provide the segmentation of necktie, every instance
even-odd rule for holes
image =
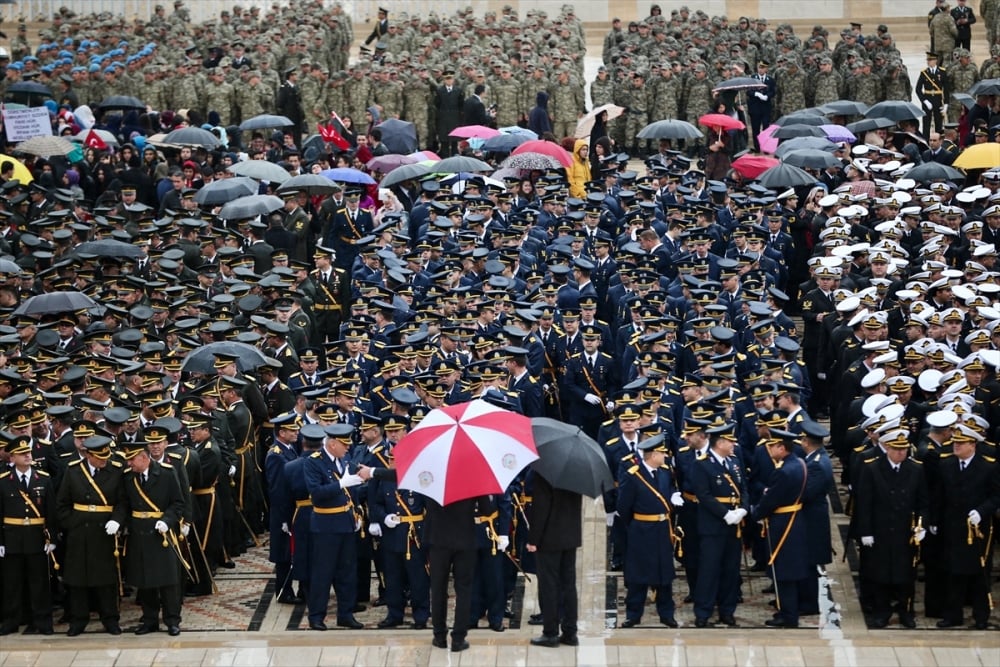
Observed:
[[[20,475],[20,480],[22,488],[25,492],[29,491],[29,481],[28,474],[27,473]]]
[[[148,473],[143,473],[141,477],[141,484],[143,487],[147,485],[148,479]]]
[[[964,471],[966,469],[967,465],[967,461],[961,461],[960,464],[960,471]]]
[[[588,357],[588,363],[590,367],[591,370],[594,370],[595,366],[595,358],[593,357]]]
[[[657,471],[656,469],[652,469],[650,472],[651,476],[655,482],[657,477],[656,473]]]

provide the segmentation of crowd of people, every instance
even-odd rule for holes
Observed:
[[[115,93],[140,95],[148,110],[98,114],[96,128],[117,134],[119,149],[94,141],[77,160],[22,156],[0,161],[0,413],[8,468],[0,477],[0,567],[4,589],[1,632],[53,633],[53,598],[62,605],[70,637],[83,633],[94,610],[109,634],[120,634],[120,597],[134,589],[143,614],[135,633],[180,632],[183,598],[213,594],[213,577],[267,534],[277,602],[306,605],[310,629],[324,631],[332,586],[338,627],[362,628],[355,615],[367,603],[386,607],[379,628],[432,626],[434,646],[448,647],[445,603],[452,566],[457,600],[450,647],[459,652],[481,619],[500,633],[519,571],[540,570],[541,646],[577,643],[573,553],[580,543],[579,502],[527,473],[502,494],[442,507],[395,483],[392,449],[430,410],[479,398],[524,415],[574,422],[603,448],[616,485],[605,494],[613,570],[622,570],[627,591],[623,629],[641,625],[651,587],[660,624],[678,627],[672,584],[683,566],[696,627],[737,624],[745,551],[773,581],[777,611],[767,626],[792,627],[820,609],[819,576],[832,557],[828,498],[836,483],[831,456],[839,460],[860,561],[861,604],[871,627],[915,626],[914,589],[919,566],[925,574],[924,613],[943,627],[963,626],[969,604],[976,628],[987,628],[1000,471],[993,457],[1000,429],[1000,316],[996,261],[1000,227],[1000,168],[970,172],[963,183],[906,177],[916,163],[959,152],[964,138],[933,135],[925,155],[896,146],[920,141],[915,121],[832,148],[835,165],[811,171],[814,183],[772,190],[741,176],[727,157],[737,137],[719,131],[709,141],[641,146],[633,137],[649,120],[744,112],[741,99],[713,97],[718,82],[752,71],[759,79],[744,110],[754,125],[766,126],[775,115],[847,97],[863,102],[910,98],[909,82],[887,29],[865,37],[854,23],[831,50],[821,26],[801,42],[789,26],[742,18],[735,24],[684,8],[611,29],[590,98],[628,107],[622,119],[599,118],[589,138],[573,138],[584,104],[584,32],[570,5],[551,21],[543,12],[403,18],[381,10],[362,59],[351,63],[351,17],[316,3],[224,12],[217,22],[191,25],[180,0],[142,24],[60,13],[34,56],[14,38],[5,86],[25,77],[61,87],[52,111],[57,133],[80,131],[79,106]],[[428,175],[381,188],[334,181],[319,190],[261,182],[260,193],[279,193],[284,205],[269,213],[225,216],[197,196],[242,161],[269,160],[294,177],[336,166],[362,170],[385,153],[378,120],[397,116],[415,123],[422,146],[448,154],[470,150],[450,136],[469,111],[482,123],[529,126],[572,149],[572,165],[503,174]],[[159,131],[206,122],[222,146],[172,147],[150,138]],[[264,112],[280,112],[294,123],[274,136],[240,131],[233,124]],[[334,111],[333,139],[304,149],[303,136]],[[943,111],[948,97],[918,90],[929,111]],[[989,133],[996,95],[976,100]]]

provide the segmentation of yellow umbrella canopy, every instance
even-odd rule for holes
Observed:
[[[953,167],[969,170],[970,169],[990,169],[1000,166],[1000,144],[993,142],[974,145],[965,148],[952,164]]]
[[[0,154],[0,166],[5,161],[9,161],[13,163],[14,167],[13,177],[20,181],[23,185],[33,181],[33,176],[25,165],[18,159],[4,154]]]

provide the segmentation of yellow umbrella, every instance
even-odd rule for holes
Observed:
[[[33,181],[33,177],[27,167],[18,159],[7,155],[0,154],[0,165],[5,161],[13,162],[14,167],[13,178],[19,180],[23,185]]]
[[[953,167],[969,170],[970,169],[988,169],[1000,167],[1000,144],[993,142],[988,143],[973,145],[964,149],[958,157],[953,163]]]

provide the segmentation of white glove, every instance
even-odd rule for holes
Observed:
[[[923,541],[926,536],[926,530],[922,528],[915,530],[914,534],[914,538],[917,544]]]
[[[606,524],[608,527],[612,527],[614,523],[615,517],[619,514],[616,512],[606,513]]]
[[[817,378],[821,380],[826,380],[827,378],[827,374],[825,373],[817,373]]]
[[[739,516],[739,520],[737,521],[741,521],[746,517],[747,513],[747,510],[741,507],[734,510]]]
[[[290,534],[290,530],[287,522],[283,522],[281,525],[281,531],[286,534]]]
[[[925,100],[924,99],[923,104],[927,110],[931,110],[932,109],[932,105],[930,101],[929,100]]]
[[[500,551],[506,551],[509,546],[509,537],[505,535],[501,535],[497,537],[497,549]]]
[[[387,514],[383,521],[386,527],[390,528],[394,528],[400,524],[400,519],[398,514],[393,513],[391,514]]]
[[[604,408],[605,407],[608,412],[612,412],[614,410],[615,404],[614,402],[609,400],[605,404]]]
[[[587,393],[584,398],[586,402],[592,405],[601,405],[601,398],[591,393]]]
[[[228,476],[231,477],[235,476],[237,470],[235,465],[231,465],[229,468],[228,472]]]
[[[382,537],[382,528],[380,524],[376,523],[371,523],[368,527],[368,533],[375,537]]]
[[[158,520],[154,526],[155,530],[161,534],[165,534],[169,529],[167,524],[161,520]]]
[[[861,540],[863,546],[870,547],[874,545],[874,536],[863,536]]]
[[[767,101],[768,98],[766,94],[759,92],[755,92],[754,94],[756,98],[762,101]]]
[[[0,558],[6,557],[5,556],[5,546],[1,545],[0,546]]]
[[[930,525],[929,530],[931,534],[936,536],[938,533],[938,527],[936,526],[931,526]]]
[[[973,526],[978,526],[981,522],[981,516],[977,510],[972,510],[968,513],[969,523]]]
[[[740,522],[741,518],[740,514],[734,510],[728,510],[724,516],[724,520],[727,525],[734,525]]]
[[[364,480],[358,474],[347,473],[340,478],[340,485],[342,489],[345,489],[362,484]]]
[[[184,538],[188,538],[187,537],[190,532],[190,525],[191,524],[186,524],[186,523],[181,526],[180,530],[181,534]]]
[[[117,533],[120,529],[120,525],[117,521],[113,520],[109,520],[105,525],[105,530],[107,535],[113,535]]]
[[[677,507],[683,506],[685,502],[682,493],[676,490],[671,496],[670,500],[671,504]]]

